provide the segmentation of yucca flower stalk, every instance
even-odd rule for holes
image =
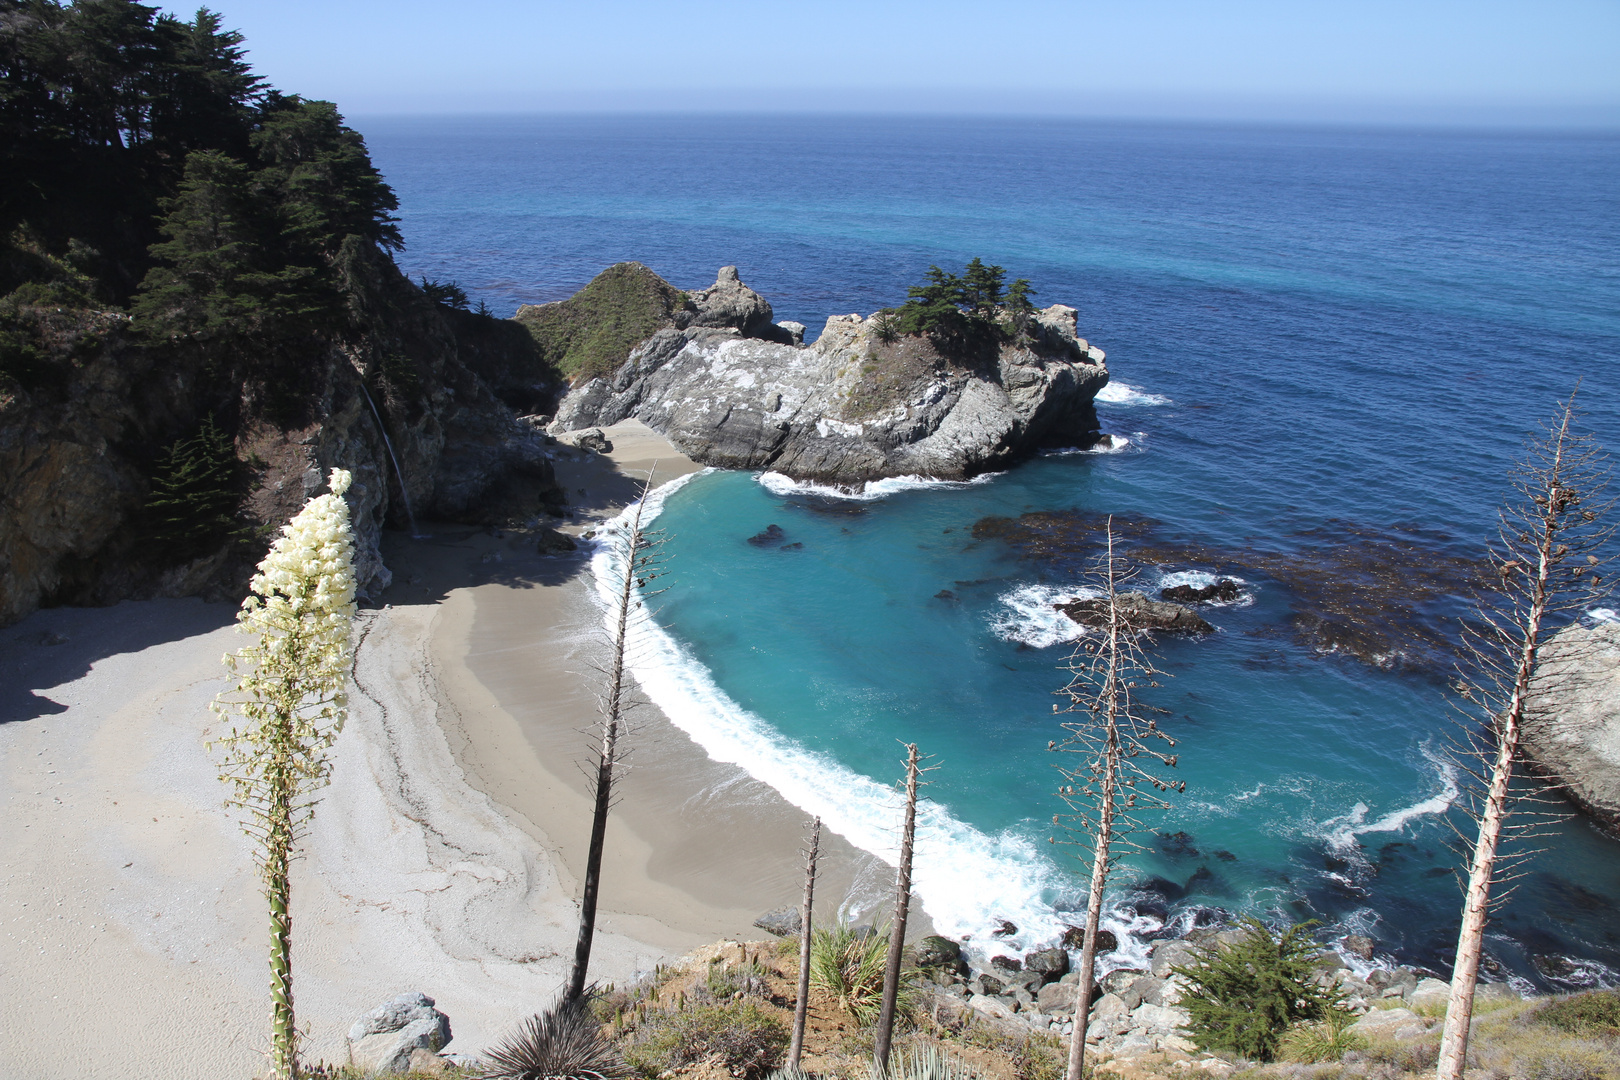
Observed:
[[[352,660],[351,627],[355,612],[354,544],[345,494],[352,480],[348,471],[333,469],[329,493],[311,499],[286,527],[260,565],[238,615],[238,630],[255,638],[253,643],[223,658],[237,684],[210,704],[213,711],[228,720],[229,732],[209,744],[225,748],[219,778],[231,788],[225,805],[242,813],[242,829],[252,840],[270,916],[272,1021],[271,1067],[274,1080],[294,1080],[298,1074],[297,1042],[292,991],[288,865],[313,810],[312,792],[325,783],[331,770],[327,754],[347,715],[346,685]]]

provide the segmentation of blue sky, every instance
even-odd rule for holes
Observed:
[[[1244,120],[1620,127],[1620,1],[1372,0],[1117,0],[1107,3],[1024,0],[996,3],[818,0],[795,4],[725,0],[544,2],[540,0],[466,0],[453,4],[398,0],[216,0],[227,25],[245,32],[255,68],[282,89],[337,101],[347,114],[573,111],[820,111],[1017,113]]]

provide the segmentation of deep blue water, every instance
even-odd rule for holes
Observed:
[[[749,474],[709,473],[670,496],[664,510],[676,573],[660,621],[682,651],[667,710],[811,807],[860,829],[891,811],[852,777],[895,778],[898,737],[937,754],[934,868],[918,878],[929,913],[955,932],[981,932],[992,916],[1013,916],[1029,945],[1073,902],[1074,864],[1044,842],[1057,805],[1045,742],[1061,736],[1050,710],[1067,645],[1034,646],[1055,623],[1042,605],[1076,586],[1075,568],[1017,560],[1004,545],[970,537],[981,516],[1065,509],[1149,516],[1209,547],[1297,551],[1301,533],[1337,522],[1429,530],[1463,553],[1484,541],[1521,440],[1580,379],[1588,429],[1620,447],[1620,137],[1151,126],[1042,121],[659,117],[361,120],[373,155],[401,197],[408,272],[456,280],[497,312],[568,295],[609,263],[636,258],[683,288],[703,287],[729,262],[787,318],[818,328],[828,315],[896,304],[931,262],[952,268],[978,255],[1036,283],[1039,302],[1076,305],[1082,334],[1106,351],[1115,385],[1099,409],[1105,428],[1131,440],[1127,453],[1044,457],[979,485],[916,489],[845,504],[767,486]],[[1171,909],[1260,910],[1370,932],[1398,956],[1442,968],[1460,906],[1445,808],[1451,788],[1438,754],[1449,722],[1440,678],[1316,652],[1288,631],[1291,597],[1277,581],[1249,574],[1246,604],[1210,611],[1219,635],[1159,646],[1187,792],[1155,827],[1191,838],[1129,859],[1123,877],[1152,883]],[[1491,952],[1511,971],[1548,986],[1549,956],[1585,961],[1565,982],[1620,981],[1620,845],[1570,820],[1498,918]],[[775,522],[803,549],[760,549],[744,541]]]

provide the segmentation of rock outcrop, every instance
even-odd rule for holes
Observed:
[[[1117,595],[1117,603],[1123,618],[1138,631],[1202,634],[1212,633],[1214,628],[1191,608],[1179,603],[1151,599],[1141,592],[1122,592]],[[1054,606],[1068,618],[1080,625],[1088,627],[1099,627],[1108,625],[1108,612],[1106,598],[1075,599]]]
[[[1561,631],[1542,649],[1522,732],[1522,748],[1535,770],[1557,783],[1569,798],[1608,830],[1620,834],[1620,623],[1605,622],[1590,626],[1574,624]]]
[[[1025,332],[948,355],[927,337],[885,335],[875,317],[833,316],[813,345],[793,344],[802,330],[770,323],[770,306],[726,267],[712,288],[689,295],[690,306],[634,350],[615,373],[578,382],[563,399],[551,431],[563,432],[639,418],[700,463],[733,468],[768,468],[799,479],[848,484],[889,476],[914,474],[957,480],[1006,466],[1044,446],[1090,445],[1098,436],[1092,401],[1108,380],[1103,353],[1077,336],[1076,310],[1057,304],[1039,313]]]

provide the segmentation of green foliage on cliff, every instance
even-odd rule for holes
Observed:
[[[1030,297],[1036,293],[1027,280],[1018,278],[1008,286],[1002,266],[986,265],[976,256],[960,276],[946,272],[936,265],[929,268],[926,283],[908,289],[909,301],[899,308],[885,313],[884,334],[925,335],[945,343],[964,343],[981,340],[994,340],[1001,336],[1000,315],[1005,310],[1015,333],[1022,332],[1034,310]]]
[[[641,263],[618,263],[603,271],[570,299],[554,303],[520,308],[515,318],[529,330],[546,360],[575,383],[610,374],[627,359],[631,349],[659,329],[672,324],[687,302],[686,296]]]
[[[189,23],[130,0],[0,0],[0,198],[0,295],[32,283],[73,284],[81,307],[130,308],[138,334],[150,344],[206,355],[218,367],[260,366],[309,352],[311,339],[341,330],[352,303],[340,269],[340,253],[355,242],[388,251],[402,244],[390,213],[398,203],[370,161],[360,136],[344,125],[333,104],[282,95],[264,86],[244,61],[241,35],[223,29],[219,16],[203,8]]]
[[[1251,1060],[1270,1061],[1275,1057],[1284,1034],[1299,1021],[1324,1021],[1343,1011],[1341,991],[1316,982],[1315,958],[1319,952],[1309,936],[1309,921],[1277,933],[1250,916],[1239,923],[1248,933],[1234,945],[1203,950],[1192,963],[1172,969],[1189,983],[1179,1002],[1190,1014],[1189,1030],[1200,1048],[1235,1053]]]
[[[210,414],[191,437],[177,440],[162,451],[153,468],[150,494],[144,508],[147,541],[166,561],[183,562],[212,550],[242,533],[236,514],[241,498],[239,479],[240,468],[231,439],[220,430]]]

